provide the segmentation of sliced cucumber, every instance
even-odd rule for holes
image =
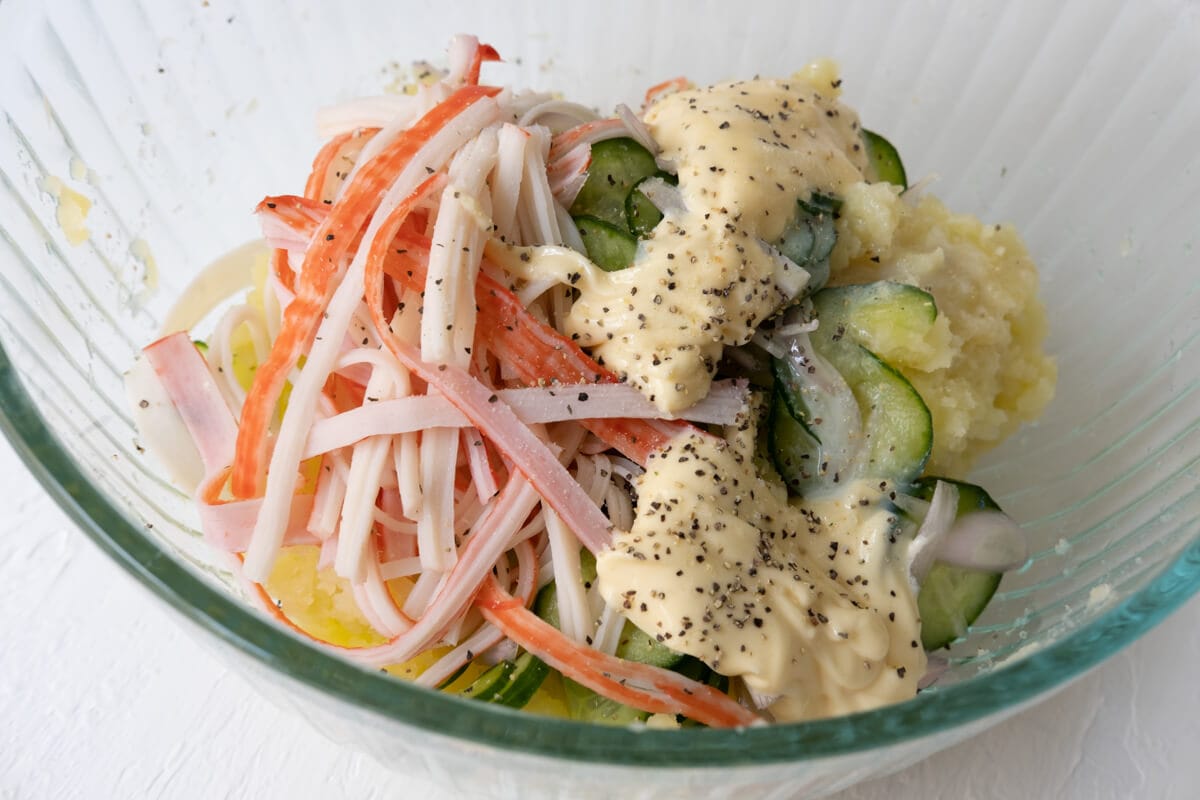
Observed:
[[[774,394],[768,419],[769,450],[772,462],[792,494],[804,495],[812,485],[823,484],[828,472],[828,465],[822,467],[820,443],[798,416],[791,411],[782,391],[777,388]]]
[[[627,268],[633,261],[636,254],[637,240],[624,230],[595,217],[581,216],[574,218],[585,247],[588,258],[598,266],[607,271],[617,271]]]
[[[956,510],[956,516],[961,517],[974,511],[1003,511],[986,490],[977,485],[948,478],[932,476],[924,476],[913,482],[911,489],[907,493],[913,496],[926,501],[931,500],[938,481],[954,485],[958,491],[958,502]]]
[[[884,137],[870,130],[862,129],[862,136],[870,162],[879,181],[891,183],[907,189],[908,185],[905,169],[896,148]]]
[[[671,185],[678,185],[678,180],[676,176],[666,172],[659,171],[652,175],[639,181],[630,191],[625,200],[625,211],[626,223],[630,231],[636,236],[640,238],[644,237],[651,232],[663,218],[663,214],[655,204],[642,192],[641,187],[649,180],[660,179]]]
[[[633,187],[642,180],[657,173],[658,168],[653,155],[631,138],[616,138],[592,144],[588,176],[570,210],[571,216],[591,216],[620,229],[626,228],[626,199]]]
[[[859,339],[881,326],[927,330],[936,317],[936,306],[928,293],[909,285],[887,282],[866,285],[837,287],[823,290],[812,297],[819,324],[818,330],[810,334],[813,346],[843,377],[855,396],[861,412],[865,457],[861,457],[856,477],[880,477],[902,485],[918,477],[932,450],[932,418],[924,401],[904,376],[859,343]]]
[[[610,699],[568,678],[564,678],[563,683],[569,712],[573,719],[609,725],[626,725],[637,722],[643,721],[649,717],[649,713]]]
[[[796,217],[791,221],[776,245],[783,255],[809,272],[808,291],[812,292],[821,288],[828,281],[830,268],[829,259],[837,240],[835,220],[842,203],[838,197],[813,192],[808,199],[798,199]]]
[[[682,654],[673,651],[628,621],[624,627],[616,651],[618,657],[628,660],[664,668],[674,667],[683,658]]]
[[[929,651],[945,647],[965,635],[969,627],[983,611],[1001,582],[1002,574],[966,570],[936,561],[921,584],[917,599],[921,623],[921,639],[923,647]]]
[[[833,483],[864,477],[885,479],[901,485],[919,476],[932,450],[932,419],[928,408],[907,378],[859,343],[882,326],[925,332],[936,317],[936,307],[930,294],[904,284],[881,282],[873,284],[825,289],[812,296],[813,312],[820,323],[816,332],[793,339],[794,352],[773,362],[777,396],[770,422],[773,461],[793,492],[801,494],[832,490]]]
[[[728,693],[731,681],[728,677],[715,672],[707,664],[692,656],[688,656],[673,670],[698,682],[705,683],[723,693]],[[681,727],[705,727],[703,723],[690,719],[684,719],[681,723]]]
[[[856,345],[851,348],[837,349],[829,354],[829,360],[845,378],[853,391],[863,415],[863,432],[866,455],[854,477],[880,477],[902,485],[920,474],[932,450],[932,421],[930,412],[920,396],[903,375],[862,346]]]
[[[921,637],[924,648],[932,651],[949,645],[966,634],[968,628],[981,614],[995,593],[1002,579],[1002,574],[965,569],[936,561],[921,584],[917,599],[922,627]],[[986,491],[974,484],[939,477],[922,477],[914,483],[910,494],[925,500],[931,499],[936,483],[940,480],[954,485],[958,490],[957,518],[979,511],[1002,511]]]
[[[836,217],[842,208],[842,201],[838,196],[817,192],[812,192],[808,199],[798,198],[798,204],[803,211],[814,217],[826,215],[830,217]]]
[[[515,667],[515,661],[505,660],[494,665],[462,691],[462,695],[487,702],[491,702],[508,683]]]
[[[814,343],[823,348],[826,342],[833,344],[849,341],[861,343],[874,332],[883,330],[902,331],[917,336],[926,334],[937,318],[937,305],[929,293],[912,285],[889,281],[880,281],[875,283],[828,288],[814,295],[813,302],[820,324],[818,330],[812,336]]]
[[[531,653],[523,652],[513,660],[505,660],[495,665],[463,691],[464,696],[513,708],[522,708],[527,704],[549,673],[550,667]]]

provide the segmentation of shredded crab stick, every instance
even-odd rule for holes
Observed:
[[[359,247],[329,302],[292,314],[301,303],[300,295],[288,306],[284,324],[266,365],[260,367],[243,412],[232,488],[235,496],[259,488],[267,446],[267,427],[285,377],[305,343],[300,336],[313,341],[299,382],[293,388],[271,459],[272,478],[244,566],[251,579],[264,580],[276,558],[286,520],[282,518],[296,483],[299,454],[326,379],[335,362],[351,319],[361,304],[367,247]],[[495,90],[468,86],[427,114],[385,151],[360,171],[337,202],[307,251],[301,285],[309,283],[310,269],[328,271],[327,257],[343,258],[357,226],[350,230],[350,220],[362,224],[367,215],[374,215],[362,240],[375,244],[377,239],[388,245],[392,236],[377,237],[384,218],[392,218],[398,226],[428,194],[441,185],[440,170],[459,148],[499,117],[500,109],[491,97]],[[360,185],[365,183],[377,189],[375,196],[364,195]],[[344,240],[336,250],[326,252],[326,246],[339,244],[338,235]],[[379,174],[384,170],[373,165],[382,161],[388,169],[385,177]],[[288,337],[287,318],[297,321]],[[388,185],[380,201],[378,196],[380,185]]]
[[[495,130],[486,129],[460,150],[449,166],[447,187],[441,196],[424,287],[420,329],[421,358],[428,362],[469,368],[475,329],[474,283],[479,267],[487,230],[490,226],[488,196],[482,192],[496,159],[497,137]],[[452,566],[458,554],[452,534],[453,503],[450,491],[457,466],[459,431],[432,427],[423,437],[420,456],[425,498],[419,520],[419,553],[425,568],[442,571]]]
[[[687,90],[691,84],[685,77],[681,76],[666,80],[647,89],[644,98],[643,108],[647,108],[658,100],[668,95]]]
[[[376,128],[366,128],[352,131],[335,137],[323,146],[314,160],[304,191],[304,197],[319,202],[326,200],[332,201],[336,197],[338,188],[348,175],[366,143],[380,131]]]
[[[301,456],[306,459],[348,446],[372,435],[397,435],[432,428],[468,428],[471,421],[441,395],[431,394],[379,400],[315,421]],[[543,424],[563,421],[592,422],[605,419],[655,419],[662,413],[636,389],[626,384],[556,384],[552,387],[501,389],[494,391],[526,425]],[[695,422],[726,425],[734,423],[747,402],[747,385],[741,382],[718,381],[707,397],[684,412],[686,419]],[[483,441],[476,434],[472,441]],[[473,444],[472,449],[487,449]]]
[[[744,727],[763,723],[760,717],[714,688],[671,671],[613,657],[568,639],[564,634],[528,610],[521,601],[508,594],[494,580],[488,579],[476,598],[476,603],[488,621],[500,628],[509,638],[566,676],[608,698],[653,713],[680,714],[713,727]]]
[[[246,500],[214,503],[200,502],[199,509],[201,528],[206,542],[221,551],[233,553],[245,552],[249,543],[250,533],[261,509],[261,498]],[[314,494],[296,494],[293,499],[284,540],[284,546],[321,544],[321,539],[309,530],[308,521],[312,514],[314,503]]]
[[[379,205],[379,198],[389,190],[417,154],[435,135],[472,106],[494,95],[498,90],[471,86],[462,88],[427,114],[357,173],[321,223],[305,256],[295,298],[285,310],[283,323],[268,360],[261,364],[243,410],[231,488],[237,497],[252,497],[261,493],[268,445],[268,426],[288,374],[314,336],[330,294],[345,270],[344,261],[354,238]]]
[[[557,460],[551,450],[522,423],[508,405],[500,401],[497,394],[460,367],[449,364],[432,365],[424,362],[416,348],[391,334],[383,338],[391,352],[409,369],[439,391],[509,458],[592,552],[598,552],[607,546],[612,526]],[[383,225],[381,234],[372,242],[367,256],[365,281],[368,306],[380,332],[388,329],[382,306],[384,263],[393,249],[393,238],[404,220],[402,214],[393,213]]]
[[[468,609],[481,584],[487,579],[494,564],[512,545],[516,535],[538,502],[538,493],[524,480],[518,477],[509,481],[500,495],[475,524],[457,562],[443,580],[420,619],[408,630],[382,645],[352,650],[354,658],[368,665],[380,667],[408,660],[428,647]]]
[[[493,625],[485,622],[452,650],[432,665],[415,680],[417,684],[432,688],[437,687],[476,656],[494,647],[506,638],[503,632]],[[517,557],[518,573],[515,595],[526,608],[533,602],[538,586],[538,567],[536,550],[527,539],[516,543],[511,550]]]

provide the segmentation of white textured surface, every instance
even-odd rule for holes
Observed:
[[[182,628],[140,587],[79,533],[35,483],[6,444],[0,439],[0,472],[8,484],[0,545],[0,798],[195,797],[330,798],[334,797],[441,796],[438,791],[388,773],[370,759],[330,743],[299,720],[269,704]],[[969,798],[1196,798],[1200,792],[1200,682],[1195,675],[1200,659],[1200,601],[1194,600],[1148,636],[1052,700],[980,736],[893,777],[872,782],[840,795],[838,800]]]

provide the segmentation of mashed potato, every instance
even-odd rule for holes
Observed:
[[[930,408],[934,425],[933,450],[926,472],[962,478],[980,455],[1015,431],[1022,423],[1034,420],[1052,399],[1056,378],[1056,364],[1041,349],[1047,328],[1045,310],[1038,296],[1038,272],[1019,236],[1010,225],[987,225],[971,215],[951,213],[936,197],[926,196],[914,201],[900,196],[898,186],[860,183],[846,190],[831,267],[832,284],[853,284],[890,280],[912,284],[932,293],[940,314],[931,332],[919,339],[893,331],[878,331],[865,345],[908,378]]]

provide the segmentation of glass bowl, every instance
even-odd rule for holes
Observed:
[[[1188,2],[1017,4],[888,3],[610,4],[451,4],[6,0],[0,14],[0,425],[49,491],[103,549],[272,694],[337,740],[369,752],[397,770],[427,773],[450,790],[503,796],[768,797],[823,794],[902,767],[998,722],[1061,687],[1150,628],[1200,587],[1200,427],[1195,410],[1200,371],[1200,302],[1195,235],[1200,229],[1200,82],[1200,21]],[[941,175],[934,189],[953,208],[1017,224],[1040,266],[1061,378],[1057,399],[1042,419],[992,454],[975,474],[1027,529],[1035,556],[1005,583],[984,617],[950,653],[950,670],[936,688],[898,706],[838,719],[741,731],[612,729],[534,717],[419,689],[341,661],[286,633],[248,608],[198,540],[191,504],[138,449],[120,378],[140,346],[152,339],[171,300],[203,265],[257,234],[251,208],[264,193],[297,190],[317,143],[311,120],[316,107],[393,84],[413,59],[438,59],[450,34],[475,31],[510,59],[485,75],[493,82],[553,89],[606,109],[621,100],[637,103],[645,86],[681,73],[701,83],[732,76],[789,74],[810,58],[827,54],[841,61],[847,101],[898,145],[912,176]],[[69,216],[89,202],[84,231]]]

